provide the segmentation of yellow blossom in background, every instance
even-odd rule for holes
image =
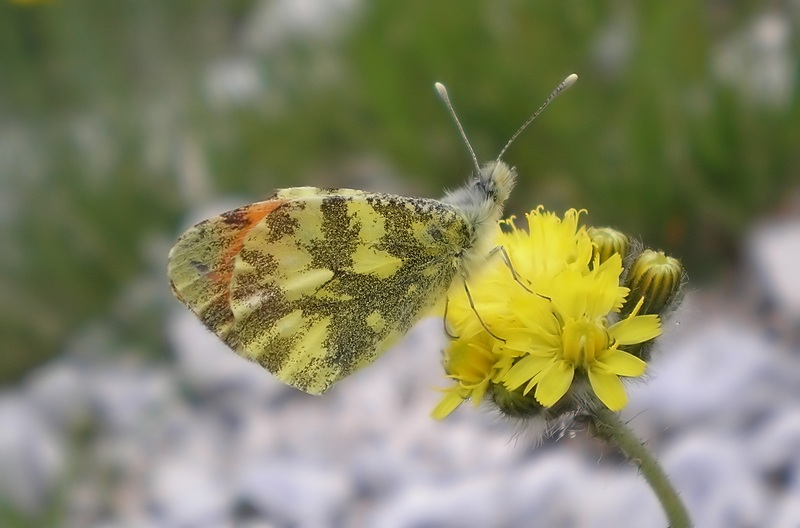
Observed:
[[[467,398],[478,404],[498,384],[508,391],[521,391],[522,397],[530,393],[542,407],[549,408],[558,403],[576,383],[586,380],[597,398],[610,410],[620,410],[628,401],[620,377],[637,377],[645,373],[646,363],[623,348],[645,342],[661,334],[660,318],[655,314],[638,315],[642,302],[623,319],[618,315],[630,291],[619,283],[623,270],[621,255],[615,253],[602,261],[592,258],[594,246],[586,228],[579,225],[580,212],[572,209],[561,218],[540,208],[527,214],[528,230],[515,228],[512,220],[505,222],[504,231],[498,230],[496,244],[504,248],[509,262],[497,251],[484,271],[468,280],[472,304],[464,291],[456,290],[450,294],[446,321],[448,332],[454,337],[445,353],[445,370],[457,384],[449,389],[432,414],[437,420],[445,417]]]

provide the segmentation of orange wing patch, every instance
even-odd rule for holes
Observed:
[[[235,320],[230,308],[230,297],[229,288],[235,260],[242,248],[246,237],[252,229],[267,216],[286,203],[286,199],[270,199],[233,210],[199,223],[187,231],[178,241],[170,253],[168,271],[172,289],[176,296],[194,312],[208,328],[216,333],[232,346],[237,345],[235,336],[229,334]]]
[[[242,249],[245,238],[250,231],[254,227],[264,218],[286,202],[286,200],[271,200],[262,202],[258,202],[224,214],[220,216],[228,227],[233,230],[233,236],[230,240],[230,245],[223,255],[220,268],[214,272],[213,277],[209,277],[210,280],[228,285],[232,277],[233,265],[233,260]]]

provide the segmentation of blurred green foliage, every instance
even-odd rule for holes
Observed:
[[[487,162],[559,81],[574,70],[582,77],[510,149],[505,158],[519,169],[521,182],[508,212],[520,214],[541,203],[550,208],[586,207],[592,224],[611,224],[683,259],[692,278],[712,276],[728,263],[750,221],[779,207],[785,194],[798,184],[800,122],[796,88],[797,42],[780,34],[797,30],[797,15],[755,1],[730,4],[690,2],[536,2],[513,0],[318,2],[319,16],[304,16],[291,2],[105,1],[70,2],[65,0],[29,5],[0,3],[0,335],[0,381],[17,380],[23,372],[63,349],[69,337],[97,320],[158,355],[166,349],[161,321],[171,300],[163,268],[170,242],[194,212],[227,195],[239,195],[239,201],[268,196],[275,187],[294,185],[350,186],[432,196],[460,183],[471,169],[468,155],[431,84],[444,81],[480,159]],[[770,85],[769,64],[789,72]],[[150,276],[159,287],[130,293]]]

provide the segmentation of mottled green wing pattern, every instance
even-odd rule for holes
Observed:
[[[236,209],[198,223],[181,236],[170,252],[168,259],[168,274],[174,294],[195,313],[207,327],[225,341],[231,340],[229,336],[234,324],[234,317],[230,307],[230,284],[235,260],[250,229],[286,201],[274,198]]]
[[[241,354],[259,363],[282,380],[308,393],[321,394],[339,379],[368,364],[408,331],[412,325],[446,293],[460,269],[460,256],[471,240],[470,226],[455,208],[440,201],[345,190],[331,191],[305,188],[282,191],[275,197],[283,202],[248,230],[234,261],[230,285],[230,308],[235,322],[225,340]]]
[[[189,229],[179,238],[168,257],[168,274],[175,296],[189,307],[207,327],[236,349],[237,337],[231,333],[235,321],[230,302],[230,286],[235,261],[250,230],[258,225],[262,219],[291,200],[309,197],[319,197],[321,193],[330,196],[339,194],[347,196],[359,193],[348,189],[334,190],[323,190],[312,187],[298,187],[282,190],[267,200],[247,205],[200,222]]]

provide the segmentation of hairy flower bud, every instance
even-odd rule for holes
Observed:
[[[601,264],[606,261],[615,254],[619,254],[624,260],[627,255],[629,248],[629,240],[628,236],[621,232],[608,227],[600,228],[590,227],[587,232],[594,246],[593,259],[598,258]]]
[[[661,314],[669,307],[680,290],[683,276],[683,268],[680,261],[661,252],[647,249],[638,255],[631,266],[627,276],[626,284],[631,290],[626,303],[622,311],[623,315],[630,312],[643,296],[644,301],[639,313],[643,315],[648,314]]]

